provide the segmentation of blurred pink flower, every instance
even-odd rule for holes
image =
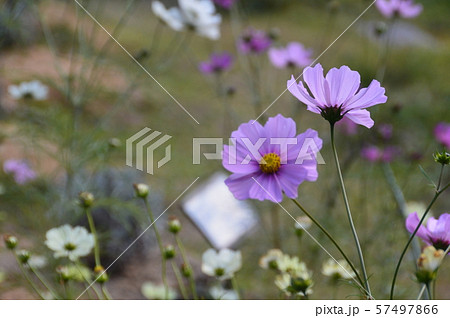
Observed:
[[[336,123],[336,128],[340,129],[344,134],[349,136],[353,136],[357,134],[358,125],[346,117],[344,117],[344,118]]]
[[[25,161],[21,160],[10,159],[5,161],[3,167],[5,173],[14,175],[13,176],[15,181],[19,184],[24,184],[36,178],[36,174],[31,168]]]
[[[426,227],[422,224],[417,232],[417,236],[421,238],[429,245],[433,245],[437,249],[446,250],[450,244],[450,213],[444,213],[437,220],[431,216],[427,222]],[[409,232],[413,233],[420,221],[417,212],[414,212],[407,217],[406,222],[406,227]]]
[[[411,0],[377,0],[375,4],[382,15],[387,18],[391,18],[397,15],[403,18],[413,18],[417,16],[422,12],[423,8],[421,4],[416,4]]]
[[[237,0],[213,0],[214,3],[219,6],[225,9],[230,9],[234,4]]]
[[[312,56],[312,49],[306,49],[301,43],[295,42],[291,42],[284,48],[271,48],[268,53],[270,60],[274,66],[278,68],[295,67],[302,68],[308,66],[312,63],[311,54]]]
[[[443,145],[448,149],[450,149],[450,123],[440,122],[435,126],[434,130],[434,134],[437,141]]]
[[[383,123],[385,124],[379,124],[377,128],[377,130],[380,135],[384,140],[388,140],[392,138],[393,132],[393,127],[391,124],[387,124]]]
[[[204,61],[199,63],[199,70],[203,73],[205,74],[218,73],[222,72],[228,69],[232,66],[233,60],[233,59],[232,55],[226,52],[222,52],[224,53],[213,53],[208,61]]]
[[[271,38],[269,36],[265,31],[249,28],[241,35],[238,41],[238,48],[241,53],[246,54],[252,53],[256,54],[260,54],[264,52],[271,46],[272,42]]]
[[[399,151],[397,147],[393,146],[389,146],[382,149],[378,147],[373,145],[371,145],[364,147],[361,151],[361,156],[365,159],[370,162],[392,162],[398,154]]]
[[[333,67],[324,78],[322,65],[317,64],[314,68],[307,67],[303,73],[303,78],[309,89],[309,92],[301,81],[298,84],[293,76],[288,80],[287,85],[288,90],[298,99],[303,103],[307,105],[308,110],[321,115],[332,124],[334,124],[343,118],[346,117],[355,123],[370,128],[374,125],[374,121],[370,118],[370,114],[365,108],[386,102],[385,90],[377,80],[373,80],[367,88],[360,88],[361,81],[359,73],[351,70],[348,66],[342,66],[338,69]]]
[[[234,146],[225,145],[222,155],[224,168],[233,173],[225,182],[229,189],[237,199],[242,200],[246,199],[269,200],[276,202],[281,202],[283,198],[283,193],[290,198],[296,198],[298,194],[298,187],[304,181],[315,181],[318,177],[316,156],[322,145],[322,141],[315,130],[309,129],[302,134],[296,135],[296,125],[294,121],[279,114],[269,119],[264,126],[257,122],[252,121],[241,124],[237,130],[233,132],[231,136],[234,140]],[[256,150],[250,150],[248,143],[261,146]],[[274,138],[279,142],[275,143]]]

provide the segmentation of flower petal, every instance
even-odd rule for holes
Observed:
[[[348,100],[354,96],[360,86],[360,76],[358,72],[352,71],[349,67],[344,65],[339,68],[333,68],[327,73],[326,78],[330,91],[330,98],[331,106],[339,106],[344,104]]]
[[[415,230],[420,221],[416,211],[415,212],[408,215],[408,216],[405,223],[407,230],[412,234]],[[428,230],[427,230],[422,224],[416,234],[419,237],[429,244],[433,244],[432,243],[429,238],[430,234]]]
[[[345,117],[346,117],[355,123],[358,124],[362,125],[368,128],[370,128],[374,125],[374,121],[372,120],[370,116],[370,112],[364,109],[359,109],[361,110],[352,110],[345,115]]]
[[[387,98],[385,95],[385,89],[379,85],[381,84],[377,80],[373,80],[369,86],[369,87],[361,89],[355,96],[346,102],[344,106],[344,110],[356,109],[360,109],[365,108],[379,104],[387,102]]]

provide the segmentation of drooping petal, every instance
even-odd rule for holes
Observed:
[[[316,106],[320,106],[322,104],[320,104],[310,96],[305,87],[304,87],[302,82],[301,81],[298,85],[294,77],[293,75],[289,81],[288,79],[287,86],[287,87],[290,93],[300,101],[306,105],[307,105],[309,111],[311,111],[315,113],[320,113],[320,109]]]
[[[418,225],[420,221],[416,211],[413,213],[409,214],[407,218],[405,223],[407,230],[411,233],[413,233]],[[430,240],[430,232],[422,225],[421,225],[416,234],[419,237],[429,244],[433,244]]]
[[[358,109],[360,110],[352,110],[345,115],[348,119],[352,120],[354,123],[362,125],[368,128],[370,128],[374,125],[374,121],[371,119],[370,114],[367,110],[363,109]]]
[[[369,86],[369,87],[361,89],[355,96],[346,102],[344,106],[344,110],[357,109],[361,109],[365,108],[379,104],[387,102],[387,97],[385,94],[385,89],[379,85],[381,84],[377,80],[373,80]]]

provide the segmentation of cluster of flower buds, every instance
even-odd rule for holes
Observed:
[[[81,192],[79,195],[79,205],[84,208],[90,208],[93,204],[95,199],[93,194],[89,192]]]
[[[447,151],[443,151],[441,152],[437,152],[433,154],[433,157],[436,162],[441,164],[444,165],[449,165],[450,163],[450,153],[447,152]]]

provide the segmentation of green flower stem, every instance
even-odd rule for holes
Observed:
[[[103,298],[101,294],[98,290],[95,285],[95,281],[94,283],[88,278],[90,277],[86,277],[81,269],[81,267],[79,263],[79,261],[74,262],[74,263],[80,274],[83,278],[87,284],[87,288],[90,289],[89,286],[93,289],[98,299],[101,300]]]
[[[421,289],[417,298],[417,300],[421,300],[422,297],[426,289],[426,285],[424,283]]]
[[[21,262],[18,258],[16,254],[13,252],[19,267],[24,277],[32,288],[40,298],[44,300],[45,298],[36,285],[31,279],[23,266]]]
[[[319,228],[330,240],[333,244],[338,250],[347,262],[352,269],[356,276],[356,277],[361,285],[362,287],[364,284],[358,272],[353,264],[339,245],[336,241],[326,229],[308,212],[296,199],[292,199],[292,200],[302,211],[307,216],[308,216],[315,225],[319,227]]]
[[[38,279],[49,291],[56,300],[60,299],[60,297],[54,290],[43,276],[35,269],[29,264],[28,265],[30,270]]]
[[[181,240],[178,235],[174,234],[176,242],[181,254],[184,264],[187,266],[191,269],[191,273],[188,279],[189,279],[190,285],[192,292],[194,300],[198,300],[198,297],[195,282],[194,274],[188,257],[183,244]]]
[[[109,292],[104,284],[101,284],[101,289],[105,299],[108,300],[112,300],[112,298]]]
[[[402,252],[396,267],[393,278],[391,286],[390,296],[390,300],[393,300],[394,294],[395,285],[400,266],[404,256],[409,246],[413,240],[417,232],[421,226],[429,212],[431,208],[440,195],[450,186],[450,182],[440,190],[438,185],[434,196],[432,200],[426,209],[423,215],[414,231],[410,237],[407,243]],[[439,179],[441,179],[443,172],[443,168],[441,168]]]
[[[95,262],[96,266],[101,266],[100,255],[100,249],[99,244],[98,237],[93,219],[91,212],[89,208],[85,208],[85,213],[87,217],[90,229],[91,232],[94,237],[94,243],[95,241],[94,250]]]
[[[369,295],[371,295],[370,287],[366,270],[362,251],[356,230],[353,221],[347,196],[343,178],[338,157],[337,151],[335,146],[334,137],[334,124],[330,124],[331,143],[332,149],[335,162],[336,165],[341,188],[346,210],[349,222],[351,229],[355,242],[359,258],[363,276],[364,280],[364,284]]]
[[[237,295],[237,297],[240,301],[241,298],[240,296],[239,287],[237,281],[237,280],[234,275],[231,279],[232,286],[235,291]]]
[[[271,216],[272,230],[272,234],[273,244],[274,248],[281,249],[281,245],[280,228],[280,222],[279,215],[278,211],[271,211]]]
[[[165,290],[165,299],[168,299],[169,293],[169,289],[167,280],[166,265],[166,259],[164,255],[164,249],[160,235],[156,225],[154,216],[149,206],[148,202],[146,198],[142,198],[144,202],[146,210],[149,216],[152,226],[153,229],[157,240],[160,251],[162,262],[162,278]]]
[[[186,300],[189,298],[180,272],[178,268],[176,263],[172,260],[171,263],[172,267],[178,283],[180,290],[181,293],[184,299]]]
[[[433,300],[433,295],[431,291],[430,284],[430,282],[429,282],[425,284],[426,288],[427,291],[429,296],[430,300]]]

